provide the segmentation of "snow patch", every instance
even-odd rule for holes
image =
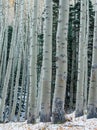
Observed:
[[[23,122],[19,122],[15,123],[11,122],[6,124],[0,124],[0,130],[97,130],[97,120],[96,118],[92,119],[86,119],[86,116],[78,117],[80,118],[75,118],[74,113],[66,115],[66,117],[71,119],[71,120],[66,122],[62,124],[53,124],[50,122],[46,123],[42,123],[38,122],[37,123],[32,125],[33,124],[27,124],[27,121]]]

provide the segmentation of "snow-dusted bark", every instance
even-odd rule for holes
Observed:
[[[96,117],[97,119],[97,3],[95,0],[95,17],[94,30],[93,45],[93,49],[92,64],[91,72],[90,85],[89,90],[88,105],[88,113],[87,118],[95,118]]]
[[[44,19],[44,36],[43,51],[43,57],[42,72],[43,70],[42,74],[43,72],[42,79],[42,92],[41,105],[40,120],[42,122],[46,122],[50,121],[50,103],[51,97],[50,99],[51,95],[51,83],[52,67],[52,0],[45,0],[45,4]]]
[[[84,88],[84,69],[85,71],[84,64],[84,54],[85,56],[84,52],[86,51],[84,51],[86,39],[85,40],[86,32],[86,0],[81,0],[80,15],[80,25],[79,40],[79,47],[78,62],[78,74],[77,83],[77,87],[76,102],[76,111],[75,115],[76,117],[79,116],[83,115],[83,110],[84,108],[83,104],[84,102],[83,103],[84,99],[83,101],[84,97],[82,96],[84,96],[83,92]]]
[[[55,123],[64,122],[65,120],[64,104],[64,100],[66,89],[67,73],[67,42],[68,26],[69,9],[69,1],[67,0],[59,0],[59,14],[58,23],[57,34],[56,41],[57,46],[56,50],[57,48],[56,55],[56,78],[55,87],[53,103],[52,114],[52,121]]]
[[[29,106],[28,113],[28,123],[34,123],[36,118],[36,104],[37,88],[37,28],[38,12],[38,0],[34,0],[33,11],[33,16],[30,18],[32,18],[29,24],[30,24],[30,82],[29,97],[29,104],[28,108]]]

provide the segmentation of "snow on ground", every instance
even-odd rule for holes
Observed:
[[[59,124],[43,123],[37,123],[33,125],[31,124],[27,124],[26,122],[14,123],[12,122],[4,124],[0,124],[0,130],[97,130],[97,119],[93,118],[95,119],[88,119],[87,121],[85,116],[78,118],[74,118],[74,114],[69,114],[67,118],[69,118],[67,119],[71,121],[68,121],[63,124]]]

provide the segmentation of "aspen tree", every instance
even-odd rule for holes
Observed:
[[[39,75],[38,87],[38,91],[37,102],[37,113],[38,115],[36,116],[39,116],[41,109],[41,103],[42,99],[41,101],[42,95],[42,85],[43,87],[42,82],[43,84],[42,80],[43,76],[42,77],[43,73],[43,69],[41,66],[40,70],[41,68],[41,71]],[[43,18],[43,13],[42,15],[43,11],[43,8],[42,10],[43,6],[43,0],[41,0],[40,5],[41,3],[40,8],[39,19],[40,17],[39,21],[40,25],[39,27],[39,31],[38,34],[41,35],[43,34],[43,23],[44,25]],[[41,46],[41,41],[39,41],[38,44],[39,48],[38,46],[38,55],[40,51],[40,47],[42,51],[43,46],[42,48]],[[43,61],[42,59],[42,63],[43,65]]]
[[[95,0],[95,7],[94,5],[95,12],[95,16],[94,29],[93,44],[93,48],[92,63],[91,73],[90,84],[89,90],[88,103],[88,113],[87,118],[97,118],[97,3]]]
[[[87,110],[87,96],[88,98],[87,94],[88,95],[87,91],[88,79],[88,48],[89,34],[89,0],[86,0],[86,21],[87,19],[86,24],[86,39],[85,37],[86,41],[85,39],[84,53],[84,110]]]
[[[51,92],[51,82],[52,66],[52,0],[45,0],[44,2],[45,6],[44,11],[45,9],[44,14],[44,29],[43,27],[44,31],[43,29],[44,36],[43,51],[43,57],[42,72],[43,70],[42,74],[43,72],[42,79],[42,92],[41,105],[40,120],[42,122],[49,122],[50,120],[50,108]]]
[[[79,40],[79,47],[78,62],[78,74],[77,83],[77,87],[76,102],[76,110],[75,115],[76,117],[84,115],[83,114],[84,104],[83,105],[84,97],[83,98],[84,94],[83,96],[84,91],[83,93],[84,87],[84,54],[85,50],[84,52],[85,43],[86,25],[86,0],[81,0],[80,15],[80,25]]]
[[[36,107],[37,102],[36,104],[37,89],[37,27],[38,11],[38,0],[34,0],[33,11],[33,16],[30,18],[32,18],[30,22],[30,28],[31,26],[30,31],[30,81],[29,96],[29,102],[28,117],[28,123],[34,123],[36,118],[36,109],[37,105]]]
[[[52,114],[52,119],[53,123],[59,123],[59,122],[61,123],[65,121],[65,117],[64,104],[64,100],[66,89],[67,73],[67,41],[68,27],[69,11],[69,1],[67,0],[59,0],[59,14],[58,21],[57,34],[56,39],[57,45],[56,50],[57,48],[56,53],[56,76],[55,87],[53,103]]]

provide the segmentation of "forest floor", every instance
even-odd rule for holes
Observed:
[[[0,124],[0,130],[97,130],[97,119],[93,118],[95,119],[86,119],[86,116],[83,116],[79,118],[74,118],[74,114],[71,114],[67,115],[67,121],[65,123],[61,124],[44,123],[37,123],[33,125],[32,124],[28,124],[25,122],[13,123],[13,122],[2,124]]]

